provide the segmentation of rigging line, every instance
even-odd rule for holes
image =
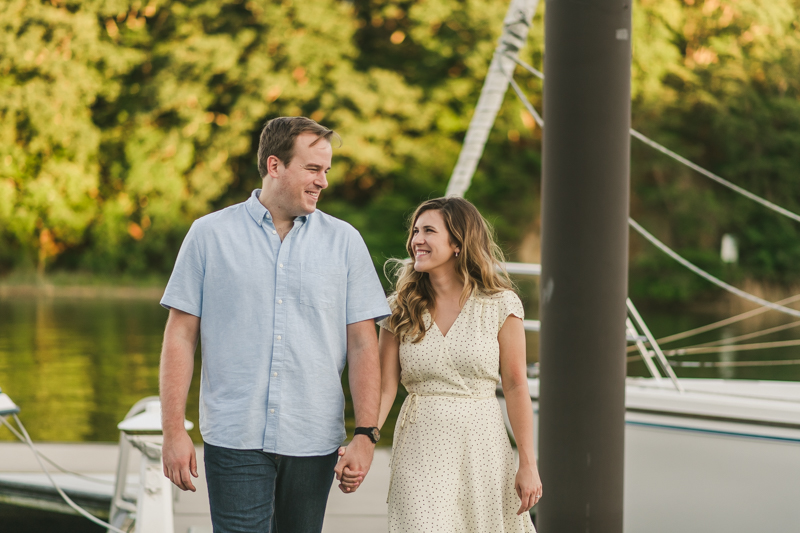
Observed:
[[[527,99],[519,86],[514,79],[512,75],[504,71],[503,71],[517,96],[532,116],[541,129],[545,128],[543,119]]]
[[[631,128],[629,134],[644,143],[714,181],[766,207],[800,223],[800,215],[788,210],[745,189],[704,168],[676,153],[641,133]],[[516,57],[506,54],[507,57],[540,79],[544,81],[544,74],[525,62]]]
[[[785,307],[779,304],[772,303],[750,294],[722,281],[689,262],[667,247],[634,221],[629,219],[630,224],[655,245],[674,259],[697,274],[718,286],[743,298],[760,304],[764,310],[776,310],[800,318],[800,311]],[[520,100],[534,118],[538,125],[544,129],[544,121],[529,102],[512,76],[504,71],[512,87]],[[659,339],[659,343],[678,339],[675,335],[671,338]],[[800,299],[800,295],[786,299],[793,301]],[[634,347],[628,347],[627,352],[633,351]],[[702,328],[698,328],[693,332],[699,332]],[[704,328],[714,329],[708,326]],[[688,336],[685,331],[683,335]],[[748,312],[754,314],[758,312]]]
[[[74,502],[61,488],[55,481],[47,469],[42,462],[40,456],[24,426],[16,414],[12,416],[24,438],[23,441],[28,445],[42,470],[58,493],[62,498],[74,511],[100,526],[116,533],[127,533],[112,525],[101,520],[85,510]],[[0,423],[10,428],[13,427],[6,421],[5,417],[0,417]]]
[[[682,356],[696,354],[700,354],[719,353],[731,351],[747,351],[761,349],[790,347],[795,346],[800,346],[800,340],[796,340],[765,342],[749,344],[718,346],[710,347],[690,347],[663,351],[666,356]]]
[[[731,285],[721,280],[701,269],[679,255],[647,231],[630,217],[629,224],[639,233],[655,246],[688,269],[719,287],[724,289],[742,298],[756,303],[762,306],[796,317],[800,318],[800,311],[783,306],[766,300],[746,292]]]
[[[771,310],[770,308],[764,307],[759,308],[710,324],[679,333],[667,336],[657,339],[658,344],[663,344],[679,340],[716,329],[756,316]],[[800,300],[800,294],[797,294],[774,303],[781,305],[792,303]]]
[[[706,362],[676,361],[671,361],[671,366],[686,367],[748,367],[771,366],[796,365],[800,364],[800,359],[793,360],[781,360],[759,361],[728,361]]]
[[[776,310],[800,318],[800,311],[785,307],[779,304],[800,299],[800,294],[777,303],[772,303],[750,294],[722,281],[689,262],[667,247],[634,221],[629,219],[630,224],[655,245],[674,259],[697,274],[718,286],[743,298],[761,304],[763,310],[755,310],[742,315],[752,316],[768,310]],[[538,125],[544,129],[544,121],[529,102],[519,86],[510,74],[504,71],[512,87],[520,100],[534,118]],[[659,343],[676,340],[698,333],[726,325],[731,319],[714,324],[658,340]],[[631,134],[649,143],[658,144],[631,129]],[[516,59],[517,63],[537,73],[536,69]],[[636,347],[628,347],[627,352],[633,351]],[[742,192],[757,198],[750,193],[741,189]],[[701,167],[697,167],[698,171],[705,171]],[[793,213],[786,211],[793,216]],[[800,221],[800,217],[796,218]]]
[[[521,60],[517,56],[513,56],[507,53],[505,55],[510,59],[526,70],[534,75],[539,79],[544,80],[544,74],[532,66]]]
[[[39,456],[55,468],[63,473],[88,480],[97,483],[102,484],[115,485],[113,481],[97,478],[65,469],[56,463],[51,459],[39,451]],[[7,427],[20,441],[25,442],[24,436],[11,425],[7,425]]]
[[[507,56],[517,54],[524,46],[539,0],[511,0],[503,25],[503,30],[492,57],[473,115],[471,119],[457,160],[445,192],[446,196],[463,196],[470,186],[473,175],[481,158],[492,127],[504,100],[508,85],[504,71],[513,68],[514,64]]]
[[[800,359],[792,360],[778,360],[756,361],[724,361],[710,362],[682,361],[670,360],[670,366],[679,367],[748,367],[769,366],[796,365],[800,365]],[[626,362],[635,362],[643,357],[638,354],[626,358]]]
[[[701,174],[742,195],[797,222],[800,222],[800,215],[799,215],[750,192],[715,174],[694,163],[672,151],[635,130],[631,129],[630,134],[635,138],[670,157]]]
[[[800,321],[796,321],[790,323],[738,336],[694,345],[686,347],[684,348],[694,348],[714,346],[728,346],[735,342],[767,335],[800,326]]]

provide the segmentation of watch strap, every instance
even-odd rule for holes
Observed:
[[[375,445],[380,438],[380,434],[377,427],[356,427],[353,435],[366,435]]]

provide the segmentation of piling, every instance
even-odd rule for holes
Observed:
[[[623,521],[623,494],[625,390],[625,332],[628,254],[631,9],[631,0],[547,1],[545,13],[545,66],[542,213],[542,250],[540,359],[541,365],[539,458],[544,489],[536,520],[540,533],[622,533]]]

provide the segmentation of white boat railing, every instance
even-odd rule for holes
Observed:
[[[131,517],[135,519],[137,508],[136,503],[129,500],[124,497],[127,480],[129,456],[133,446],[122,431],[120,432],[119,443],[119,455],[118,459],[114,493],[112,497],[109,515],[109,523],[116,527],[122,527]],[[124,417],[124,421],[144,412],[148,403],[159,400],[159,396],[150,396],[142,399],[135,403]]]
[[[664,372],[670,379],[675,387],[679,392],[683,393],[684,389],[656,340],[643,320],[629,297],[626,301],[629,314],[633,319],[638,328],[644,335],[648,344],[649,344],[653,351],[648,350],[642,341],[636,341],[636,344],[652,376],[658,381],[661,377],[654,365],[651,357],[654,352]],[[628,319],[628,328],[630,329],[634,324]],[[633,332],[637,332],[636,327]]]
[[[510,274],[537,276],[541,275],[541,264],[527,263],[507,262],[503,264],[506,271]]]

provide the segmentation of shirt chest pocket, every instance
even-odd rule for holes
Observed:
[[[331,268],[315,265],[301,265],[300,304],[320,309],[326,309],[338,306],[344,307],[344,297],[347,281],[345,273],[342,269]]]

